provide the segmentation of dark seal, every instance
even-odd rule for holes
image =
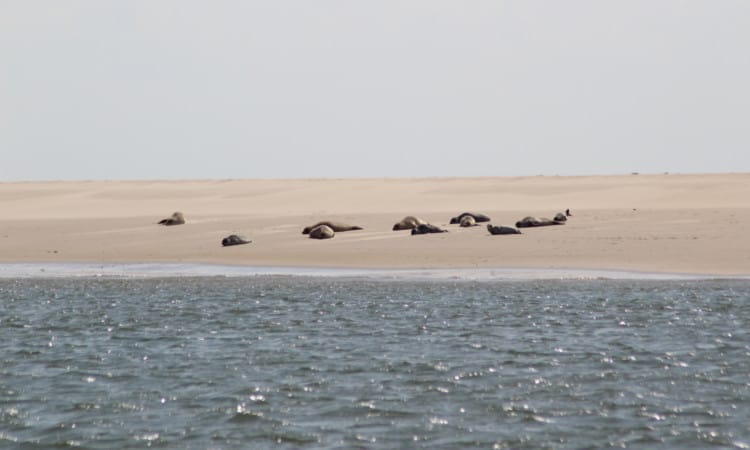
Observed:
[[[506,226],[494,226],[490,224],[487,224],[487,228],[488,232],[492,235],[503,235],[518,234],[522,234],[521,231],[515,228]]]
[[[174,212],[171,217],[162,220],[157,223],[161,225],[170,226],[184,224],[185,220],[183,214],[180,212]]]
[[[222,246],[231,246],[247,244],[253,241],[248,240],[242,236],[234,234],[231,235],[226,237],[222,239]]]
[[[417,235],[435,233],[443,233],[448,231],[443,229],[431,224],[420,224],[415,228],[411,230],[411,235]]]
[[[563,221],[553,220],[545,218],[539,218],[528,216],[519,221],[515,224],[517,228],[521,228],[538,227],[556,225],[563,225],[566,223]]]

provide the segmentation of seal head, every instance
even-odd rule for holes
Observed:
[[[470,215],[466,215],[461,218],[460,223],[460,227],[469,227],[476,226],[478,225],[474,217]]]

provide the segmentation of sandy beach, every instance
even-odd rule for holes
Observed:
[[[340,179],[152,181],[26,182],[0,183],[0,263],[53,262],[118,263],[144,262],[225,264],[270,267],[371,268],[515,268],[613,270],[729,276],[750,276],[750,239],[747,232],[750,221],[750,174],[677,175],[676,174],[566,177],[550,176],[488,178]],[[493,225],[512,226],[524,216],[550,217],[569,208],[572,214],[565,225],[522,230],[522,235],[491,236],[484,225],[468,228],[448,224],[450,218],[468,210],[491,216]],[[332,240],[315,240],[301,234],[302,228],[321,220],[335,220],[361,226],[364,230],[338,233]],[[448,233],[414,236],[407,231],[392,231],[392,225],[408,214],[447,229]],[[235,232],[252,240],[252,244],[222,248],[222,238]],[[156,223],[176,211],[183,212],[187,223],[169,228]]]

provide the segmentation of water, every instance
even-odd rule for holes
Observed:
[[[750,448],[750,280],[604,280],[598,279],[470,281],[262,275],[230,277],[116,277],[0,278],[0,448],[38,449],[45,448],[290,449],[503,448]]]

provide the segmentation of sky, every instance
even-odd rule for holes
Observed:
[[[0,0],[0,181],[41,180],[422,177],[750,172],[750,0],[547,0],[317,0],[211,0]]]

